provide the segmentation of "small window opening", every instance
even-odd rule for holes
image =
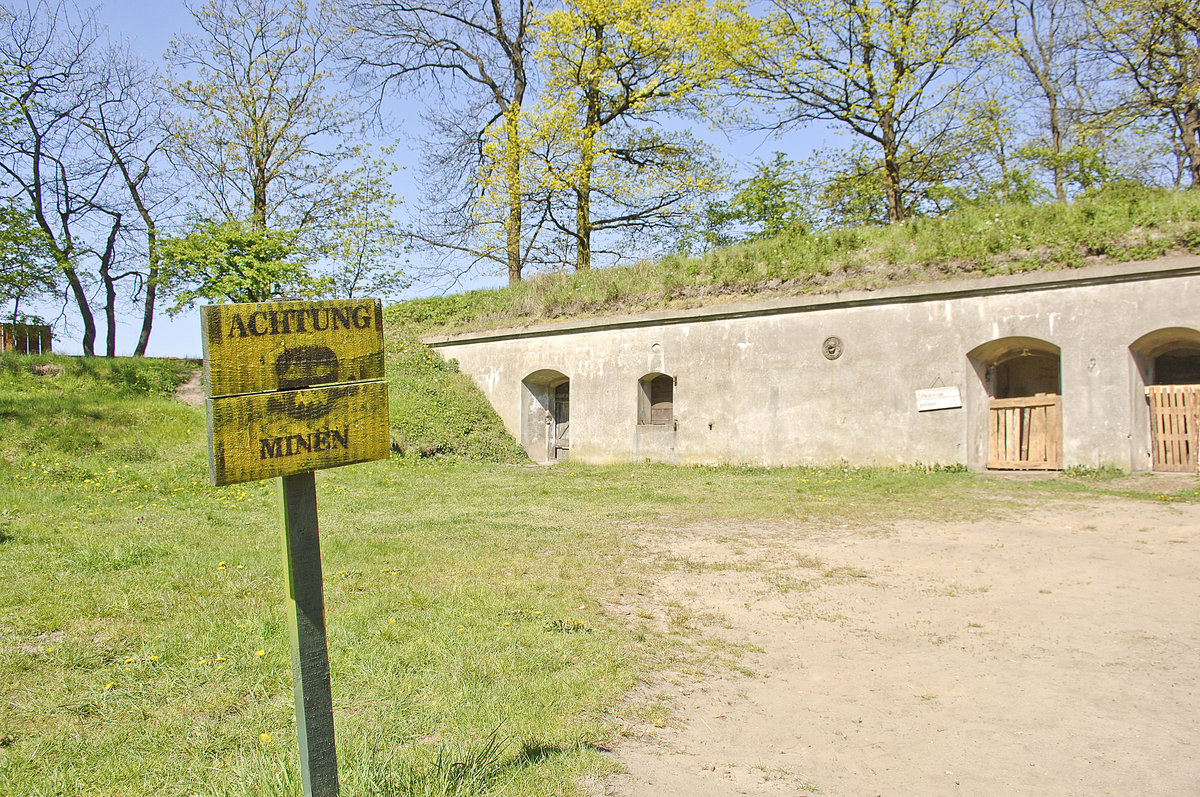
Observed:
[[[639,405],[638,422],[642,425],[671,425],[674,421],[673,401],[674,381],[672,377],[661,374],[650,374],[639,381]]]

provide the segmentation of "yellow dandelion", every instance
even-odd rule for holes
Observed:
[[[196,663],[199,665],[203,665],[207,663],[207,659],[201,659]]]
[[[134,663],[135,659],[134,657],[126,657],[123,662],[123,663],[127,665],[133,663]]]
[[[151,655],[147,658],[151,661],[158,661],[159,659],[160,658],[156,655]]]
[[[271,743],[273,739],[272,735],[265,732],[260,734],[259,739],[260,744],[267,745]]]
[[[260,658],[265,656],[265,650],[261,649],[260,649],[255,652],[255,656]]]
[[[115,682],[109,682],[104,686],[104,690],[107,691],[114,687],[115,686]]]

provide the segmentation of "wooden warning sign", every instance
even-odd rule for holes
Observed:
[[[387,392],[383,377],[382,307],[378,299],[221,305],[202,307],[210,458],[210,481],[217,486],[387,458],[389,451]]]
[[[211,483],[218,486],[279,476],[292,657],[302,791],[305,797],[337,797],[339,790],[323,597],[314,470],[384,458],[389,455],[388,406],[384,370],[381,302],[360,300],[221,305],[202,308]]]

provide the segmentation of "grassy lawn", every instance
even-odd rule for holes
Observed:
[[[473,794],[570,795],[581,777],[609,770],[602,749],[614,741],[623,697],[655,661],[693,655],[666,632],[607,615],[601,607],[607,595],[634,587],[653,574],[636,556],[637,530],[651,525],[765,519],[872,523],[907,517],[945,520],[980,508],[1007,513],[1031,499],[1115,491],[1110,482],[1092,475],[1019,483],[936,469],[795,469],[532,466],[409,456],[317,474],[334,703],[344,795]],[[204,413],[168,399],[181,365],[0,356],[0,570],[7,578],[0,599],[0,795],[295,795],[300,794],[275,481],[221,488],[207,486]],[[1197,500],[1194,492],[1153,497],[1148,500]]]

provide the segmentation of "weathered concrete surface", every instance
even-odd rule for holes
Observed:
[[[572,459],[593,463],[651,460],[677,463],[816,464],[844,461],[852,464],[959,463],[982,469],[988,456],[989,369],[995,362],[1020,356],[1030,345],[1060,352],[1064,464],[1144,470],[1151,467],[1149,417],[1143,388],[1152,375],[1134,347],[1139,339],[1174,341],[1179,335],[1200,337],[1200,257],[1179,257],[1144,263],[914,285],[876,291],[805,297],[543,325],[426,341],[475,380],[513,433],[539,462],[554,459],[554,385],[569,379],[569,427],[566,432]],[[639,380],[654,372],[675,377],[674,422],[669,428],[638,424]],[[915,391],[938,386],[959,387],[962,407],[918,412]],[[825,357],[823,343],[835,335],[844,348],[837,360]]]

